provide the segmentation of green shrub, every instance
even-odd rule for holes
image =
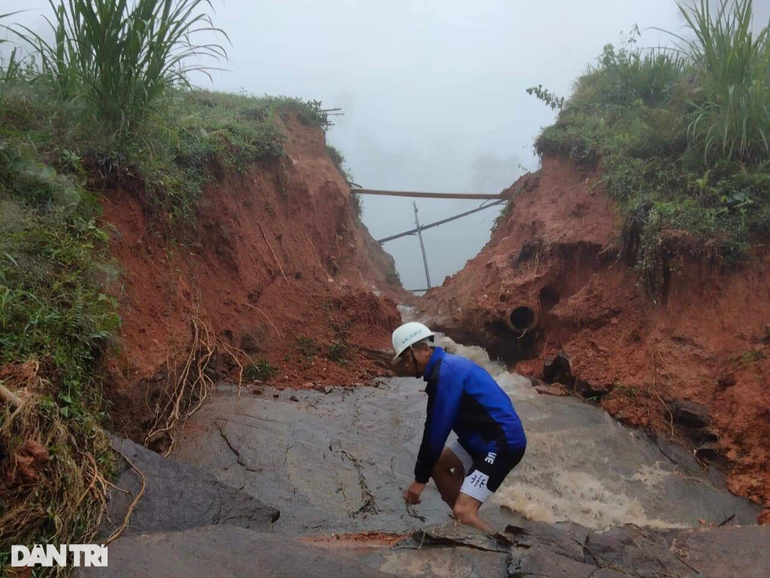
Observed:
[[[353,347],[344,339],[339,339],[328,343],[326,357],[330,360],[340,365],[346,365],[351,361],[354,351]]]
[[[260,381],[264,382],[269,381],[277,372],[279,369],[266,360],[260,359],[247,365],[244,370],[244,374],[249,381]]]
[[[35,358],[48,367],[62,387],[59,393],[65,416],[72,402],[84,396],[92,399],[99,396],[96,386],[100,358],[119,326],[115,300],[105,294],[103,288],[114,275],[114,269],[110,265],[107,247],[108,235],[96,222],[100,207],[94,197],[51,168],[29,159],[7,145],[0,146],[0,364]]]
[[[636,49],[626,46],[617,51],[612,44],[606,44],[596,67],[589,67],[589,72],[579,80],[574,99],[574,104],[585,103],[604,105],[627,106],[637,102],[650,106],[656,106],[668,103],[679,87],[684,72],[684,58],[670,51],[659,49],[648,50]]]
[[[296,343],[296,349],[305,360],[312,361],[318,353],[319,349],[319,345],[316,339],[314,338],[302,335],[298,337]]]

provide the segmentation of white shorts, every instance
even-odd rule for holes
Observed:
[[[500,486],[508,474],[523,458],[525,451],[525,447],[518,448],[502,452],[498,451],[489,451],[474,458],[456,439],[445,446],[461,461],[465,476],[460,492],[484,503]]]
[[[464,471],[464,475],[467,475],[471,468],[473,463],[473,459],[472,457],[459,442],[459,440],[455,439],[447,444],[446,446],[462,463]]]
[[[487,488],[488,477],[476,471],[471,475],[469,475],[473,466],[473,458],[459,442],[459,440],[454,440],[448,443],[446,447],[462,462],[465,477],[460,492],[469,496],[483,503],[494,493]]]

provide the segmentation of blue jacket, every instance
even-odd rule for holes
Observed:
[[[423,437],[415,468],[415,481],[427,484],[433,468],[442,451],[450,432],[454,430],[464,448],[475,458],[490,451],[502,453],[526,447],[526,437],[520,420],[509,397],[494,380],[488,372],[468,359],[447,353],[441,347],[436,347],[426,367],[423,377],[428,383],[426,390],[428,396],[427,415]]]

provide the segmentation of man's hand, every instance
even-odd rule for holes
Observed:
[[[404,498],[407,504],[419,504],[421,500],[420,496],[424,489],[426,484],[415,481],[410,486],[404,493]]]

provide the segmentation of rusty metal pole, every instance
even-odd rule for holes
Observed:
[[[421,249],[425,272],[427,287],[429,290],[432,287],[430,279],[428,264],[423,240],[422,235],[422,229],[421,229],[418,217],[418,210],[415,202],[413,202],[414,206],[415,218],[415,224],[418,236]]]

